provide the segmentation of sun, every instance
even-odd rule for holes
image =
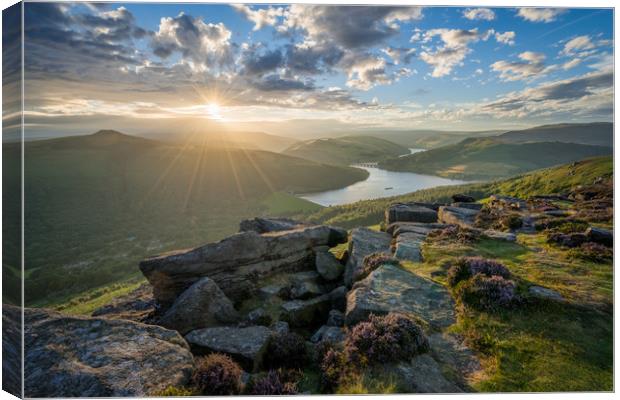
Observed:
[[[218,120],[222,120],[221,110],[220,106],[216,103],[210,103],[206,105],[207,109],[207,112],[208,116],[212,119]]]

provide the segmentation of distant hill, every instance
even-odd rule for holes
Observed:
[[[359,162],[373,162],[410,153],[408,148],[380,138],[368,136],[348,136],[336,138],[326,138],[306,141],[295,144],[282,152],[285,154],[319,162],[336,165],[347,165]]]
[[[382,138],[409,148],[413,148],[430,149],[457,143],[468,137],[485,137],[496,136],[506,131],[497,130],[475,131],[452,131],[430,130],[411,130],[407,131],[377,131],[371,136]]]
[[[296,139],[261,132],[243,131],[230,131],[212,128],[204,131],[184,132],[174,132],[143,135],[146,137],[168,142],[176,142],[182,144],[190,143],[214,147],[233,148],[240,148],[262,150],[276,152],[280,152],[285,149],[298,142]]]
[[[293,198],[294,193],[320,191],[344,187],[367,177],[367,171],[350,167],[326,165],[303,159],[268,151],[166,143],[127,135],[114,131],[101,131],[91,135],[27,142],[25,146],[25,164],[24,189],[26,198],[25,219],[28,283],[27,303],[31,304],[117,281],[139,274],[136,263],[145,256],[174,248],[195,246],[206,242],[220,239],[237,231],[239,220],[259,215],[312,209],[313,204]],[[3,144],[3,157],[8,165],[19,164],[18,144]],[[9,204],[19,204],[20,191],[4,191],[2,200]],[[12,183],[19,185],[19,176],[6,169],[2,179],[10,188]]]
[[[599,122],[597,123],[567,124],[544,125],[523,130],[511,131],[504,133],[497,137],[502,141],[510,143],[541,142],[556,142],[575,143],[613,147],[613,123]]]
[[[486,180],[506,177],[524,172],[578,160],[589,157],[611,154],[613,149],[608,147],[556,142],[514,143],[505,143],[495,138],[468,138],[456,144],[450,145],[403,157],[395,158],[380,163],[381,167],[390,170],[422,173],[460,179],[481,180]]]

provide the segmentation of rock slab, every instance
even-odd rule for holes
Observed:
[[[451,224],[458,225],[465,228],[473,228],[475,223],[475,219],[479,211],[467,208],[447,206],[439,207],[438,215],[439,221],[446,224]]]
[[[202,329],[193,331],[186,335],[185,338],[190,345],[193,351],[198,354],[221,353],[229,355],[241,365],[245,370],[255,371],[260,368],[266,347],[273,331],[263,326],[251,326],[242,328],[232,327],[219,327]]]
[[[396,222],[409,222],[432,223],[437,222],[437,213],[435,210],[422,206],[414,204],[406,204],[398,203],[390,206],[385,212],[385,219],[386,225]]]
[[[346,287],[351,287],[353,278],[363,268],[363,261],[365,257],[373,253],[383,253],[391,256],[391,237],[387,233],[374,231],[364,227],[352,229],[349,244],[349,258],[346,265],[344,279]]]
[[[43,309],[25,309],[25,397],[146,397],[171,386],[182,386],[188,382],[194,367],[193,357],[187,344],[177,332],[160,327],[124,320],[69,316]]]
[[[452,298],[443,286],[405,270],[397,266],[385,264],[374,271],[362,281],[357,282],[348,294],[345,321],[347,326],[352,326],[367,319],[370,314],[384,315],[393,312],[410,313],[429,323],[433,327],[441,329],[451,325],[455,322],[454,304]]]

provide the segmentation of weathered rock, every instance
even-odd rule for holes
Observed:
[[[145,283],[129,293],[123,296],[116,298],[109,303],[95,310],[91,315],[94,317],[99,317],[130,320],[138,322],[148,322],[151,318],[155,311],[155,301],[152,294],[152,288],[150,284]]]
[[[345,337],[344,333],[342,328],[334,326],[324,325],[316,331],[313,335],[310,340],[313,343],[317,343],[325,341],[334,343],[338,343],[344,341]]]
[[[238,233],[220,241],[189,250],[177,251],[146,259],[140,263],[140,268],[153,287],[153,295],[160,305],[166,308],[186,289],[200,279],[206,276],[214,280],[224,293],[235,302],[243,300],[256,290],[256,281],[277,273],[314,268],[314,247],[324,245],[333,245],[345,240],[342,230],[325,226],[313,226],[287,231],[283,231],[260,234],[253,232]]]
[[[421,246],[421,242],[397,242],[395,248],[394,257],[399,260],[417,262],[422,262]]]
[[[147,325],[125,320],[69,316],[42,309],[25,309],[25,397],[142,397],[151,395],[170,386],[183,386],[188,382],[194,366],[192,354],[183,338],[175,331],[152,325]]]
[[[287,285],[281,284],[273,284],[262,287],[258,289],[258,296],[263,299],[267,299],[275,296],[283,298],[289,297],[290,293],[290,289]]]
[[[340,327],[344,325],[345,319],[343,312],[340,311],[335,309],[332,309],[329,313],[326,325],[331,326]]]
[[[285,334],[289,332],[289,325],[287,322],[283,321],[276,321],[276,322],[272,324],[271,329],[277,334]]]
[[[240,318],[232,303],[220,289],[212,279],[205,277],[196,282],[180,295],[173,304],[158,321],[159,325],[176,330],[183,334],[193,330],[220,325],[230,324],[238,321]]]
[[[470,383],[470,379],[474,378],[482,369],[480,362],[475,352],[465,345],[464,340],[460,337],[451,333],[439,332],[428,336],[431,349],[431,354],[435,360],[439,363],[444,371],[448,370],[450,375],[460,387],[467,388]]]
[[[347,289],[344,285],[336,288],[329,293],[330,302],[331,304],[331,308],[344,312],[346,309],[347,293]]]
[[[517,238],[516,234],[508,232],[505,232],[493,230],[486,230],[482,232],[483,235],[489,238],[497,240],[502,240],[510,242],[516,242]]]
[[[456,194],[452,195],[452,200],[453,202],[464,203],[472,203],[476,201],[473,197],[468,195],[462,194]]]
[[[240,224],[240,232],[246,232],[251,231],[259,233],[263,233],[280,231],[284,231],[301,228],[308,225],[301,222],[286,218],[264,218],[258,217],[256,218],[243,220]]]
[[[316,271],[304,271],[291,276],[292,286],[290,292],[290,297],[293,299],[306,299],[319,296],[325,293],[323,286],[319,281],[320,277]]]
[[[2,390],[6,391],[21,399],[22,397],[22,384],[21,386],[22,370],[22,315],[21,308],[11,305],[3,304],[2,309]]]
[[[352,284],[353,276],[358,274],[363,267],[363,259],[367,256],[373,253],[384,253],[391,256],[391,238],[387,233],[374,231],[364,227],[358,228],[352,230],[349,245],[349,258],[346,265],[344,279],[345,283],[349,288]]]
[[[420,234],[412,232],[405,232],[398,235],[396,239],[394,257],[399,260],[404,260],[416,262],[422,261],[421,247],[426,237],[426,234]]]
[[[246,323],[249,325],[256,325],[269,326],[272,322],[272,317],[267,314],[263,308],[257,308],[248,313],[246,317]]]
[[[399,221],[404,222],[413,222],[430,223],[437,222],[437,212],[429,208],[424,207],[412,204],[404,204],[398,203],[390,206],[385,212],[385,219],[386,225]]]
[[[464,392],[456,384],[448,380],[444,375],[438,363],[428,354],[423,354],[413,358],[410,363],[403,362],[395,365],[386,366],[386,370],[393,373],[397,378],[399,386],[406,393],[459,393]]]
[[[550,300],[557,301],[561,302],[565,300],[561,294],[554,290],[547,288],[539,286],[530,286],[528,289],[528,293],[533,297],[546,300]]]
[[[344,271],[344,267],[336,258],[332,253],[328,252],[317,252],[316,255],[316,259],[315,263],[317,272],[321,275],[322,278],[326,280],[331,281],[337,280],[341,276]]]
[[[273,332],[269,328],[262,326],[251,326],[249,327],[219,327],[202,329],[193,331],[186,335],[185,338],[190,345],[195,354],[223,353],[228,355],[236,361],[245,369],[251,371],[257,371],[261,366],[267,344]]]
[[[475,223],[475,218],[479,211],[466,208],[462,208],[447,206],[443,206],[445,207],[440,207],[438,214],[439,221],[446,224],[452,224],[467,228],[473,228]]]
[[[588,241],[590,241],[604,245],[608,247],[613,247],[613,231],[595,227],[589,227],[585,233],[587,237]]]
[[[394,265],[384,264],[374,271],[365,279],[355,284],[352,290],[348,293],[345,320],[347,326],[353,326],[359,322],[367,319],[370,314],[384,315],[390,312],[399,312],[413,314],[437,328],[445,328],[455,322],[454,304],[451,297],[444,287]]]
[[[301,327],[306,328],[319,325],[324,322],[331,307],[331,303],[329,293],[315,298],[307,300],[295,300],[284,303],[281,307],[282,311],[280,317],[281,320],[288,322],[291,327]]]
[[[446,224],[434,223],[427,223],[405,222],[395,222],[395,223],[388,225],[385,231],[390,234],[394,237],[396,237],[403,233],[416,233],[422,235],[427,235],[431,231],[437,229],[442,229],[448,226]]]
[[[480,211],[484,206],[483,204],[479,203],[470,203],[456,202],[451,204],[452,207],[463,208],[465,208]]]

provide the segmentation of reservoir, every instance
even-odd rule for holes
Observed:
[[[472,183],[463,181],[450,179],[429,175],[406,172],[398,172],[390,171],[374,167],[364,167],[356,166],[370,172],[368,177],[365,181],[358,182],[344,188],[314,193],[306,194],[299,196],[302,198],[324,206],[340,205],[351,203],[362,200],[367,200],[394,196],[413,192],[418,190],[431,188],[439,186],[455,185],[467,183]],[[411,154],[423,151],[423,149],[410,149]]]

